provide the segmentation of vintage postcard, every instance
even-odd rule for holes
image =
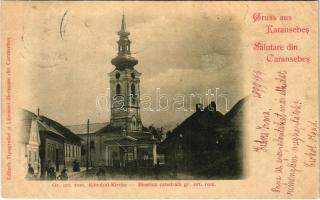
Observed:
[[[319,124],[318,39],[318,1],[45,1],[1,1],[1,19],[2,141],[2,197],[43,198],[257,198],[319,198]]]

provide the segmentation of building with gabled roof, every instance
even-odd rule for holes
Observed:
[[[25,174],[27,174],[29,164],[34,170],[35,175],[38,176],[40,175],[40,171],[41,167],[40,163],[39,154],[40,139],[39,128],[40,125],[38,120],[36,120],[36,115],[28,111],[24,110],[23,109],[22,114],[20,120],[20,131],[16,132],[19,134],[18,137],[18,142],[23,145],[17,150],[19,151],[21,156],[19,157],[18,162],[23,166],[25,170]]]
[[[166,167],[170,170],[175,171],[180,171],[191,174],[195,177],[197,176],[203,178],[215,178],[220,179],[229,178],[234,179],[239,178],[242,174],[242,143],[243,125],[245,117],[245,107],[248,98],[244,98],[237,102],[229,112],[224,115],[218,111],[216,109],[215,103],[213,102],[204,109],[198,105],[196,107],[196,112],[187,118],[170,133],[165,140],[158,145],[158,154],[164,154]]]
[[[39,115],[39,110],[37,115],[27,110],[23,109],[21,116],[21,128],[19,132],[20,143],[24,144],[26,149],[26,153],[27,163],[24,164],[27,169],[28,165],[26,164],[31,164],[36,174],[40,175],[44,179],[46,176],[46,172],[47,168],[52,167],[57,171],[59,171],[65,168],[72,170],[73,161],[81,159],[81,138],[64,126],[56,121],[44,116]]]

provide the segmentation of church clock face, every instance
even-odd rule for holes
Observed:
[[[120,77],[120,73],[118,71],[116,74],[116,79],[119,79]]]

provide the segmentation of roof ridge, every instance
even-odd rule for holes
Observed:
[[[82,123],[80,124],[66,125],[64,126],[68,127],[75,126],[87,125],[87,123]],[[108,124],[111,122],[97,122],[91,123],[90,121],[90,125],[93,124]]]

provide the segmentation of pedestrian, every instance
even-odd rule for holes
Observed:
[[[29,179],[33,179],[34,177],[34,170],[30,163],[28,165],[28,169],[26,178]]]
[[[175,161],[173,168],[173,177],[176,178],[177,178],[178,172],[178,166],[176,162]]]
[[[79,172],[80,170],[80,165],[78,161],[77,160],[77,159],[73,161],[73,172]]]
[[[33,176],[34,174],[34,170],[30,163],[28,165],[28,174]]]
[[[54,167],[50,167],[49,170],[48,176],[48,180],[56,180],[56,175],[55,168]]]
[[[49,178],[50,171],[49,171],[51,167],[51,162],[52,161],[48,160],[45,166],[45,171],[46,175],[45,175],[48,180]]]
[[[106,175],[105,171],[101,166],[96,174],[98,178],[98,180],[104,180],[105,179],[105,175]]]
[[[65,167],[61,172],[61,173],[58,177],[57,179],[60,180],[68,180],[67,170]]]
[[[154,167],[154,171],[155,179],[159,179],[160,169],[160,167],[159,162],[157,162]]]

